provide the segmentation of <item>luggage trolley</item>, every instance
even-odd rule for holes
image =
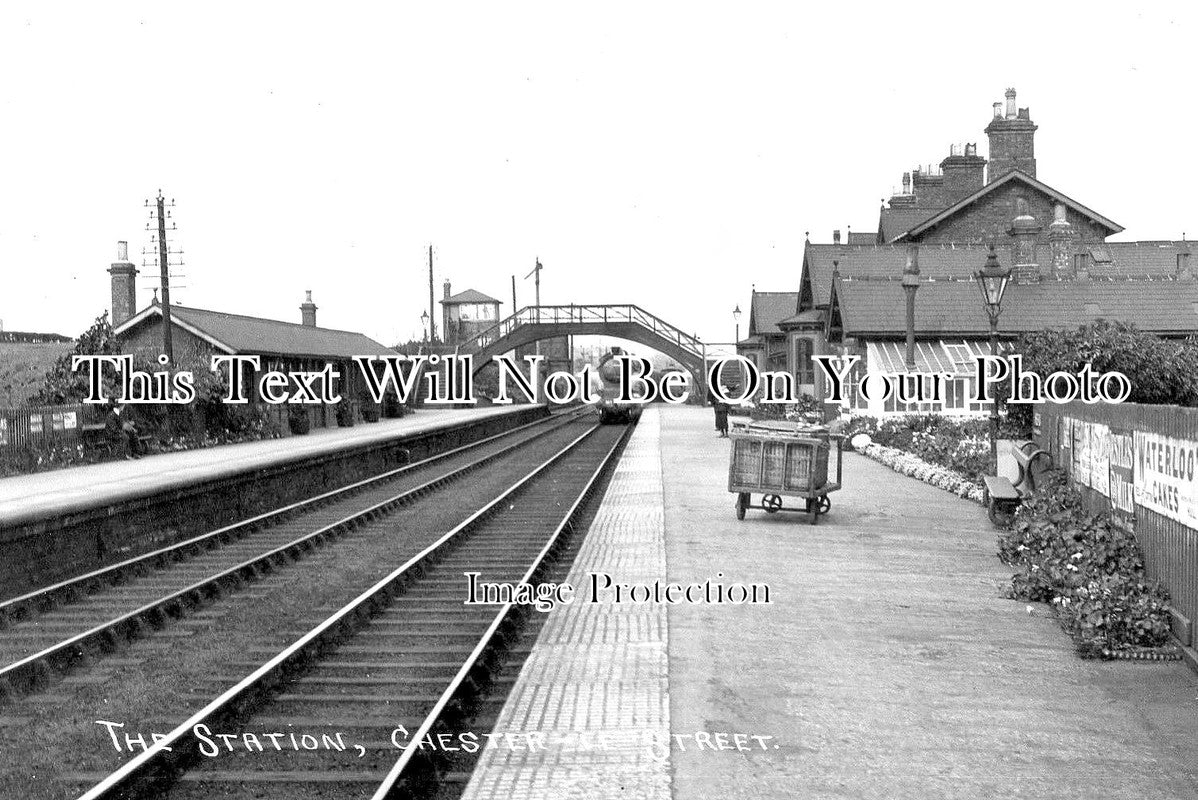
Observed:
[[[761,494],[760,507],[769,514],[784,511],[804,512],[810,514],[810,524],[817,524],[819,515],[828,513],[831,506],[829,493],[842,487],[842,437],[829,434],[825,427],[788,422],[755,422],[748,425],[735,425],[731,432],[731,450],[729,468],[728,491],[737,495],[735,507],[738,520],[743,520],[747,509],[752,505],[752,494]],[[806,501],[803,508],[783,506],[782,497],[802,498]],[[835,481],[829,481],[829,462],[831,452],[835,452]]]

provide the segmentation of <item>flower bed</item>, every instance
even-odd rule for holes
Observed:
[[[915,478],[953,493],[959,497],[979,503],[984,503],[984,492],[983,487],[949,468],[928,462],[912,453],[892,447],[871,443],[857,451],[889,467],[899,473]]]
[[[871,417],[855,417],[846,425],[845,432],[849,437],[864,432],[877,444],[909,452],[926,462],[944,467],[974,484],[981,485],[983,475],[990,474],[989,420],[973,418],[960,419],[937,414],[909,414],[880,421]]]
[[[1168,596],[1157,582],[1147,579],[1141,551],[1133,533],[1113,524],[1107,515],[1087,515],[1077,491],[1059,473],[1052,476],[1035,496],[1025,500],[1012,525],[1001,532],[998,541],[1000,559],[1019,570],[1012,578],[1011,596],[1017,600],[1050,602],[1062,627],[1073,637],[1079,653],[1085,657],[1118,658],[1148,658],[1177,657],[1177,651],[1167,645],[1169,633]]]

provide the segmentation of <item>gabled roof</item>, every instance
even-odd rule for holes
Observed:
[[[500,304],[499,300],[472,289],[468,289],[451,296],[440,301],[444,305],[461,304],[480,304],[489,303]]]
[[[1013,181],[1021,182],[1049,196],[1056,201],[1064,204],[1069,208],[1114,233],[1122,232],[1123,228],[1117,224],[1060,192],[1019,170],[1012,170],[996,180],[989,183],[946,209],[916,225],[903,234],[896,236],[893,241],[916,239],[925,232],[968,207],[982,198]]]
[[[1126,322],[1150,333],[1177,335],[1198,332],[1198,281],[1172,279],[1120,279],[1048,281],[1028,284],[1010,284],[1004,296],[999,324],[1000,333],[1013,334],[1050,328],[1072,328],[1101,319]],[[837,321],[845,336],[888,338],[904,336],[906,328],[904,293],[899,280],[843,279],[836,283],[834,298]],[[923,282],[916,293],[915,331],[919,336],[986,335],[990,326],[975,282],[961,279]]]
[[[210,343],[217,349],[230,354],[253,354],[326,358],[346,358],[356,355],[372,355],[393,352],[390,348],[359,333],[182,306],[171,305],[172,325],[183,329]],[[114,329],[114,335],[120,335],[153,319],[161,318],[161,305],[152,304]]]
[[[749,335],[778,334],[782,332],[777,324],[798,312],[799,292],[759,292],[754,290],[751,302],[749,324]]]
[[[914,207],[883,207],[880,212],[878,237],[876,241],[880,244],[891,242],[911,229],[933,216],[943,211],[943,207],[938,208]]]

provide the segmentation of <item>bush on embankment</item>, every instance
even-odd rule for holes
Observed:
[[[1012,578],[1011,596],[1018,600],[1051,602],[1063,628],[1072,635],[1081,655],[1089,657],[1111,657],[1132,649],[1158,647],[1167,643],[1169,634],[1168,597],[1162,588],[1146,577],[1142,553],[1133,534],[1114,525],[1106,515],[1087,515],[1078,492],[1056,471],[1034,496],[1025,500],[1012,525],[998,536],[998,554],[1001,560],[1019,570]]]

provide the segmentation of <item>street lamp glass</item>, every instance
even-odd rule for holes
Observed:
[[[974,276],[983,297],[984,302],[992,313],[997,313],[1001,304],[1006,289],[1011,277],[1011,269],[1000,264],[992,244],[985,264]]]
[[[733,313],[734,321],[739,322],[741,315],[741,311],[738,304],[734,309]]]

